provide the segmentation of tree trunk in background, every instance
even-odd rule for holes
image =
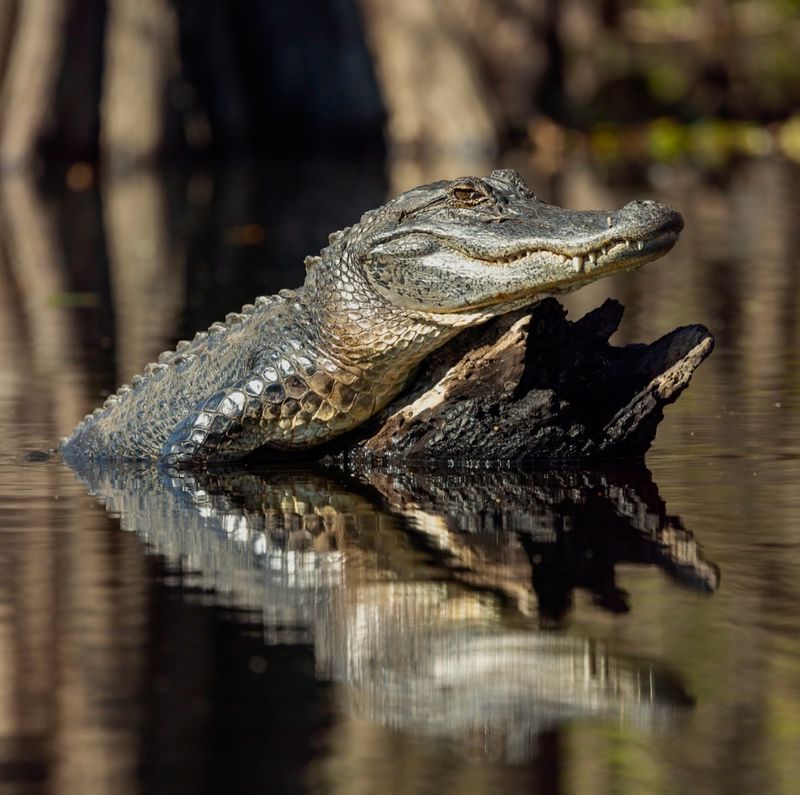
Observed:
[[[555,2],[544,5],[538,0],[490,3],[483,0],[409,0],[400,4],[391,0],[360,0],[364,23],[388,116],[387,137],[391,151],[390,172],[392,189],[399,191],[434,178],[453,178],[466,173],[485,173],[496,161],[497,150],[514,137],[525,137],[530,119],[540,110],[536,100],[554,98],[548,105],[560,105],[561,83],[560,79],[561,61]]]
[[[165,143],[166,91],[169,79],[178,71],[177,29],[174,11],[166,0],[109,0],[105,47],[105,70],[102,94],[101,121],[101,159],[114,171],[150,161],[162,151]]]
[[[69,282],[51,209],[44,202],[34,182],[26,174],[14,174],[0,180],[0,231],[7,259],[8,283],[15,285],[17,301],[14,311],[15,325],[13,336],[25,356],[24,371],[3,370],[2,376],[14,384],[17,379],[49,384],[47,390],[27,390],[27,398],[20,403],[21,407],[52,433],[53,437],[40,440],[43,446],[51,445],[59,433],[64,435],[87,408],[90,402],[84,391],[86,375],[78,370],[75,353],[78,349],[75,325],[70,314],[58,308],[60,300],[69,292]],[[26,417],[17,417],[17,422],[24,425]],[[20,384],[16,392],[21,395],[25,391]]]
[[[164,183],[157,171],[139,169],[133,173],[112,174],[103,182],[104,210],[116,327],[116,355],[118,380],[128,382],[135,373],[140,373],[146,362],[155,361],[159,353],[173,344],[172,336],[184,304],[184,275],[181,259],[172,255],[167,219],[168,213]]]
[[[496,147],[495,123],[491,110],[491,96],[484,85],[467,42],[460,36],[451,14],[441,13],[440,5],[426,0],[411,0],[401,3],[390,0],[361,0],[366,31],[388,115],[388,137],[394,150],[402,155],[405,150],[411,154],[424,150],[428,153],[458,155],[477,151],[491,153]]]
[[[104,43],[107,0],[69,0],[63,32],[67,44],[60,60],[60,70],[53,109],[54,120],[38,148],[44,161],[69,162],[81,161],[96,162],[98,155],[100,98],[104,57]]]
[[[14,7],[14,0],[0,0],[0,86],[2,86],[2,80],[6,67],[13,37]]]
[[[63,33],[66,16],[66,0],[21,0],[14,9],[10,0],[0,0],[0,42],[9,41],[10,47],[0,80],[0,167],[25,168],[31,166],[37,145],[49,121],[54,102],[64,38]],[[13,31],[7,29],[14,24]]]

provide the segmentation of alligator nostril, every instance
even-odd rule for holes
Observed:
[[[654,200],[647,199],[645,200],[635,200],[630,202],[623,207],[622,213],[627,215],[632,219],[637,219],[638,223],[646,224],[649,228],[656,228],[677,233],[683,229],[684,224],[683,219],[679,213],[667,204]]]
[[[672,209],[671,216],[671,222],[673,227],[676,232],[682,231],[684,227],[684,221],[682,215],[676,211]]]
[[[659,202],[651,200],[641,200],[637,199],[631,201],[625,205],[624,209],[641,209],[653,206],[659,204]]]

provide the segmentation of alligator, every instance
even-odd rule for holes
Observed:
[[[684,222],[675,209],[651,200],[634,201],[615,211],[576,211],[547,204],[534,195],[516,171],[498,169],[485,178],[468,177],[416,187],[362,216],[358,223],[330,235],[328,247],[305,260],[307,277],[299,289],[261,297],[162,355],[83,420],[61,447],[66,459],[138,460],[157,459],[171,465],[190,467],[238,460],[258,449],[303,450],[331,440],[365,422],[403,390],[420,361],[463,330],[554,295],[569,292],[609,274],[638,267],[665,254],[675,244]]]

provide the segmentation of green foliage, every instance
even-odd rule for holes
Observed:
[[[664,104],[672,104],[684,98],[688,92],[690,85],[685,69],[677,61],[661,61],[656,63],[645,73],[649,89],[655,99]]]

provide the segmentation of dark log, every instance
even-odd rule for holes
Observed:
[[[675,401],[690,380],[692,373],[713,349],[713,337],[702,325],[681,327],[650,344],[613,346],[607,341],[618,326],[625,308],[611,299],[576,322],[567,321],[564,307],[551,298],[530,309],[497,319],[490,325],[465,333],[427,362],[410,391],[391,404],[346,455],[354,463],[406,461],[512,461],[546,459],[603,459],[644,456],[652,442],[666,405]]]

